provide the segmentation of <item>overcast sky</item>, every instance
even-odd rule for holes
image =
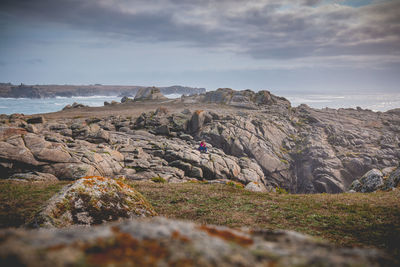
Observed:
[[[173,0],[1,0],[0,5],[0,82],[35,84],[113,84],[166,86],[175,84],[206,88],[212,90],[222,86],[237,89],[266,89],[276,93],[283,92],[400,92],[400,1],[346,0],[195,0],[188,1]]]

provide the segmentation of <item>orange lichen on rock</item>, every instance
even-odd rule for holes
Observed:
[[[209,226],[203,225],[197,228],[199,229],[206,232],[210,235],[213,236],[218,237],[227,241],[231,242],[244,246],[252,245],[254,242],[251,238],[243,236],[238,235],[234,233],[230,230],[220,230]]]
[[[125,189],[130,188],[132,188],[130,186],[118,180],[116,180],[116,182],[120,187]]]
[[[167,248],[161,244],[156,240],[139,240],[134,238],[129,234],[120,231],[118,227],[113,227],[112,230],[114,234],[111,239],[98,239],[95,243],[83,246],[83,249],[86,255],[87,264],[98,266],[122,265],[141,266],[157,266],[157,264],[161,259],[165,259],[168,255]]]
[[[197,110],[194,112],[198,115],[199,115],[205,110]]]
[[[76,181],[71,185],[66,186],[63,190],[49,200],[49,203],[37,214],[32,222],[33,223],[48,227],[62,227],[75,224],[80,225],[94,225],[101,224],[107,221],[114,221],[123,218],[144,217],[157,215],[150,203],[138,192],[133,188],[118,180],[96,176],[88,176]]]
[[[171,239],[182,241],[183,243],[187,243],[190,242],[190,239],[185,236],[181,235],[178,231],[174,231],[171,236],[173,238]]]
[[[101,176],[84,176],[86,177],[82,177],[82,179],[95,179],[100,181],[104,181],[107,179]]]

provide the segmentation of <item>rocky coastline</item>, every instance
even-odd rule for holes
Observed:
[[[134,99],[127,97],[120,103],[105,103],[104,107],[92,108],[77,104],[55,113],[26,116],[22,114],[0,115],[0,179],[35,182],[66,180],[74,182],[52,198],[48,203],[27,226],[34,227],[66,228],[55,231],[39,230],[0,230],[0,257],[6,264],[14,260],[20,264],[48,266],[58,262],[60,266],[75,265],[83,256],[91,265],[96,250],[113,264],[125,264],[162,255],[153,261],[167,265],[178,262],[197,261],[189,265],[209,266],[213,265],[268,266],[272,264],[279,266],[313,265],[343,266],[358,264],[369,266],[385,266],[395,264],[394,260],[375,250],[349,249],[338,248],[291,231],[237,230],[157,218],[143,220],[137,218],[156,216],[155,211],[141,195],[123,181],[150,181],[168,183],[198,182],[205,183],[230,184],[255,192],[272,192],[284,190],[290,193],[314,193],[373,192],[377,190],[397,190],[400,182],[400,109],[378,112],[360,109],[314,109],[304,105],[292,107],[289,101],[265,91],[255,92],[250,90],[238,91],[226,88],[173,100],[166,99],[157,88],[140,89]],[[73,225],[94,225],[122,219],[125,221],[91,228],[67,228]],[[113,248],[118,248],[123,261],[119,261],[107,254]],[[208,153],[201,153],[197,148],[202,139],[208,144]],[[206,244],[213,244],[210,250],[198,250]],[[99,248],[95,244],[101,239],[106,243]],[[131,254],[139,251],[152,251],[147,254]],[[46,256],[39,259],[40,251],[46,251]],[[79,246],[75,246],[78,235],[81,241]],[[26,254],[20,253],[20,247],[25,248]],[[146,260],[143,266],[153,266]]]
[[[107,107],[135,111],[138,116],[106,115],[97,111],[100,116],[64,118],[63,111],[57,113],[55,120],[45,114],[40,116],[26,116],[19,114],[1,116],[0,168],[3,180],[15,174],[35,171],[54,175],[59,179],[73,180],[89,175],[122,176],[136,180],[160,177],[171,182],[179,182],[194,179],[225,182],[232,181],[247,185],[255,182],[263,190],[271,191],[279,187],[293,193],[338,193],[348,191],[352,183],[374,168],[383,171],[382,180],[377,187],[387,187],[386,180],[398,167],[400,156],[400,109],[381,113],[359,109],[312,109],[304,104],[294,109],[286,99],[272,95],[267,91],[235,91],[227,88],[192,96],[185,96],[177,100],[166,100],[158,89],[142,89],[137,97]],[[205,140],[209,145],[208,154],[201,153],[196,149],[200,140]],[[80,104],[66,108],[74,112],[93,109]],[[143,105],[152,111],[140,112]]]
[[[148,88],[145,86],[132,86],[110,85],[103,85],[99,84],[89,85],[28,85],[22,84],[18,85],[14,85],[10,83],[0,83],[0,98],[31,98],[33,99],[61,97],[76,97],[81,96],[85,97],[94,96],[121,96],[119,97],[128,96],[135,96],[138,90]],[[176,85],[172,86],[159,88],[164,95],[176,94],[189,95],[205,93],[205,88],[197,88]]]

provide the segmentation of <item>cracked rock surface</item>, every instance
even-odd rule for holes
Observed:
[[[0,116],[0,168],[1,178],[8,178],[17,173],[39,172],[51,174],[62,180],[75,180],[85,176],[96,175],[111,177],[124,177],[134,180],[162,179],[168,182],[181,182],[193,180],[228,180],[238,182],[255,190],[254,182],[263,191],[270,191],[280,187],[292,193],[336,193],[348,191],[352,183],[372,169],[388,172],[383,176],[383,183],[373,189],[397,187],[398,179],[393,178],[390,183],[386,178],[398,168],[400,156],[400,109],[382,112],[359,109],[314,109],[304,105],[293,108],[286,99],[272,95],[267,91],[253,92],[249,90],[239,91],[225,88],[203,94],[183,97],[177,100],[146,100],[105,107],[108,111],[103,113],[102,108],[80,108],[79,112],[86,112],[91,115],[67,116],[78,111],[70,110],[42,116],[4,115]],[[200,140],[205,140],[208,145],[208,154],[201,153],[197,150]]]

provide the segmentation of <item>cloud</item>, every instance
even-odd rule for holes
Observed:
[[[0,5],[1,12],[21,19],[64,24],[75,28],[98,32],[102,35],[133,40],[137,42],[178,42],[182,44],[219,51],[227,51],[250,56],[257,59],[289,60],[294,59],[326,58],[350,56],[367,58],[371,56],[383,62],[390,56],[398,59],[400,48],[400,1],[385,1],[357,7],[347,6],[340,1],[329,2],[317,0],[222,0],[218,1],[206,0],[195,0],[191,1],[177,0],[132,1],[124,0],[87,0],[83,1],[73,0],[3,0]]]
[[[38,58],[32,58],[34,59],[29,59],[22,61],[25,63],[31,64],[33,65],[45,63],[44,62],[42,59]]]

